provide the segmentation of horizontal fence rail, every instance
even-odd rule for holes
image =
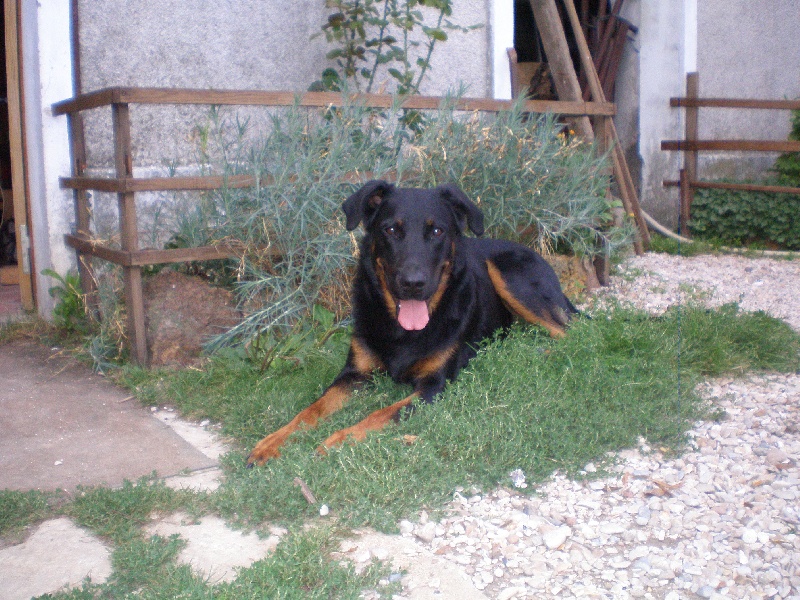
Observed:
[[[477,98],[453,98],[429,96],[410,96],[401,98],[384,94],[358,94],[348,96],[332,92],[312,92],[298,93],[281,91],[232,90],[114,87],[83,94],[54,104],[51,109],[55,116],[66,115],[69,124],[72,159],[72,175],[60,179],[61,188],[74,190],[77,231],[65,236],[65,243],[76,250],[83,288],[92,305],[96,300],[96,287],[91,265],[84,257],[91,256],[119,265],[123,268],[124,296],[128,317],[126,330],[133,360],[144,367],[148,363],[142,283],[142,266],[220,259],[236,256],[236,249],[230,245],[155,250],[139,248],[135,193],[167,191],[204,191],[255,186],[259,181],[250,175],[137,178],[133,176],[133,160],[129,105],[216,105],[278,107],[299,106],[313,108],[336,107],[358,103],[370,108],[426,110],[435,110],[448,103],[458,110],[467,111],[496,112],[511,109],[512,101]],[[86,177],[86,152],[81,112],[111,106],[116,176],[108,178]],[[121,248],[113,248],[92,239],[87,191],[116,193],[118,197]],[[607,102],[569,102],[542,100],[527,100],[522,110],[532,113],[551,113],[566,116],[587,116],[607,122],[615,113],[615,104]],[[370,174],[363,173],[345,177],[346,181],[358,182]],[[605,123],[599,130],[606,131]]]
[[[800,141],[788,140],[704,140],[698,139],[699,108],[747,109],[760,110],[800,110],[800,100],[731,99],[725,98],[699,98],[699,75],[695,73],[687,73],[686,97],[670,98],[670,106],[685,109],[685,140],[662,140],[661,149],[665,151],[678,151],[684,153],[683,168],[679,171],[679,180],[663,180],[664,187],[680,187],[680,222],[684,234],[691,217],[691,206],[693,202],[695,189],[724,189],[738,191],[755,191],[779,193],[800,194],[800,188],[796,187],[725,182],[702,181],[698,175],[698,153],[707,151],[726,152],[778,152],[783,153],[800,152]]]
[[[394,106],[405,109],[430,110],[438,109],[447,98],[439,96],[409,96],[402,98],[386,94],[355,94],[347,96],[336,92],[305,92],[218,90],[114,87],[83,94],[78,97],[56,103],[52,108],[53,114],[58,116],[115,104],[181,104],[257,106],[292,106],[317,107],[340,106],[347,102],[362,103],[369,108],[390,108]],[[524,103],[524,111],[536,113],[552,113],[569,116],[614,116],[616,106],[612,103],[529,100]],[[454,97],[452,101],[457,110],[495,112],[509,109],[513,102],[508,100]]]

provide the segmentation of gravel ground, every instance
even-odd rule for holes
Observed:
[[[690,433],[691,449],[679,458],[668,458],[642,440],[639,447],[620,453],[620,460],[608,477],[577,483],[556,474],[535,497],[523,497],[503,489],[484,495],[456,494],[448,518],[435,523],[423,515],[418,523],[401,522],[402,536],[415,544],[420,557],[436,556],[459,568],[475,589],[486,598],[645,598],[674,600],[688,598],[800,598],[800,374],[752,374],[745,378],[712,380],[701,385],[701,392],[725,410],[727,418],[719,422],[697,422]],[[628,259],[600,297],[611,296],[656,314],[679,302],[697,301],[712,306],[737,301],[743,310],[763,310],[800,328],[800,262],[727,256],[680,257],[652,254]],[[465,598],[438,577],[416,578],[405,576],[403,598]],[[380,547],[368,552],[360,549],[362,560],[386,554]]]

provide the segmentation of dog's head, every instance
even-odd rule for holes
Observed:
[[[443,185],[431,189],[399,188],[387,182],[378,180],[369,182],[347,199],[342,207],[346,217],[346,228],[353,231],[362,222],[366,232],[366,247],[371,253],[374,266],[385,296],[387,306],[403,328],[417,331],[425,327],[447,284],[451,269],[457,241],[467,227],[475,235],[483,234],[483,214],[457,186]]]

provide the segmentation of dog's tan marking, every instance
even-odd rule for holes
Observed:
[[[344,384],[332,385],[318,400],[317,400],[299,413],[287,424],[264,438],[254,447],[248,459],[248,464],[262,464],[268,460],[280,457],[280,448],[286,441],[290,435],[302,427],[314,428],[319,420],[324,418],[340,409],[349,399],[351,392],[351,386]]]
[[[355,442],[364,440],[368,432],[381,430],[394,419],[401,409],[410,404],[419,396],[416,392],[402,400],[384,408],[375,411],[354,426],[337,431],[325,440],[317,450],[319,454],[326,454],[328,448],[340,445],[349,439]]]
[[[363,375],[367,375],[376,370],[384,370],[385,368],[383,364],[379,358],[362,344],[357,338],[353,337],[351,341],[352,364],[357,371]]]
[[[439,285],[433,295],[428,302],[428,308],[429,314],[432,314],[436,309],[441,299],[447,288],[452,270],[452,265],[451,261],[447,261],[444,265]]]
[[[375,270],[384,299],[386,305],[390,315],[396,319],[397,317],[397,308],[396,303],[387,285],[385,271],[385,266],[381,258],[376,258],[375,263]]]
[[[553,338],[562,338],[565,334],[563,328],[554,320],[552,316],[549,318],[537,315],[516,298],[508,288],[503,278],[500,270],[489,260],[486,261],[489,276],[494,288],[509,310],[516,315],[528,322],[540,325],[546,329]]]
[[[458,345],[454,344],[452,346],[428,356],[418,361],[412,365],[408,372],[411,377],[415,379],[423,379],[438,372],[444,368],[448,361],[452,358],[456,351]]]

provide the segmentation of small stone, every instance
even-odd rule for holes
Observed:
[[[649,522],[652,514],[650,510],[645,504],[638,509],[637,514],[635,521],[637,525],[642,526],[646,526]]]
[[[320,516],[324,517],[328,515],[330,511],[329,507],[325,504],[324,504],[320,506],[319,512]]]
[[[428,522],[416,529],[415,534],[417,538],[426,543],[431,543],[436,536],[436,524],[432,522]]]
[[[562,526],[545,532],[541,535],[546,546],[550,549],[555,549],[563,545],[572,532],[568,526]]]
[[[389,556],[389,550],[383,547],[379,547],[371,549],[371,555],[376,559],[380,561],[385,561]]]
[[[715,590],[712,586],[704,585],[698,589],[696,593],[699,597],[704,598],[710,598],[715,594]]]
[[[526,587],[511,587],[503,590],[497,595],[497,600],[511,600],[512,598],[521,597],[526,593]]]
[[[742,533],[742,541],[747,544],[753,544],[758,542],[758,534],[754,529],[745,528]]]

